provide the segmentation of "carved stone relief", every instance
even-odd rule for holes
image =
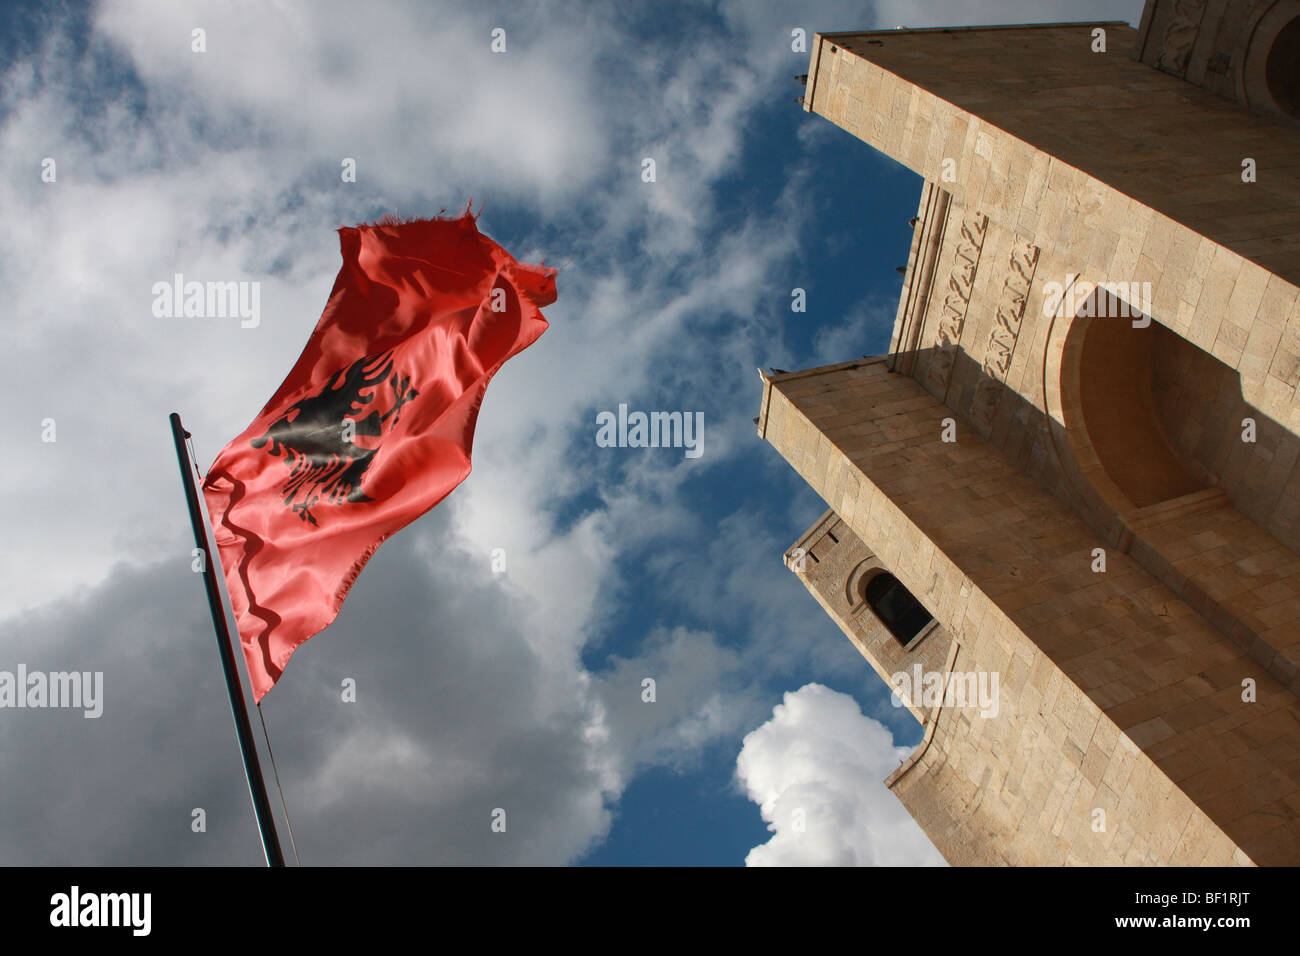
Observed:
[[[955,252],[954,262],[946,287],[937,328],[937,343],[931,356],[927,377],[930,384],[938,390],[946,389],[951,373],[964,322],[987,229],[988,217],[976,212],[963,220]]]
[[[978,426],[986,428],[991,424],[998,396],[1008,375],[1021,327],[1040,252],[1039,247],[1027,242],[1018,242],[1012,249],[1009,261],[1009,271],[1000,293],[993,326],[986,346],[983,367],[984,374],[977,383],[972,410],[972,418]]]

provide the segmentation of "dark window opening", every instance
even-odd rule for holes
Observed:
[[[866,601],[876,615],[901,645],[905,646],[921,632],[932,620],[931,615],[891,573],[881,573],[871,578],[865,589]]]

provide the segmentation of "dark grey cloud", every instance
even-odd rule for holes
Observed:
[[[387,541],[362,574],[336,624],[303,646],[263,705],[305,863],[557,863],[575,857],[606,830],[599,751],[583,738],[590,722],[581,686],[557,693],[555,676],[528,644],[526,611],[495,582],[486,564],[455,554],[439,569],[419,553],[419,540],[444,537],[446,521],[434,516]],[[0,744],[5,768],[4,811],[0,828],[0,862],[34,864],[243,864],[259,862],[258,845],[200,579],[190,570],[187,541],[177,541],[177,558],[140,567],[121,564],[79,599],[0,622],[0,669],[104,671],[104,712],[97,720],[64,710],[0,710]],[[191,833],[191,810],[207,811],[207,833]],[[357,702],[343,702],[340,683],[346,677],[356,680]],[[506,833],[493,833],[490,826],[494,808],[506,810]]]

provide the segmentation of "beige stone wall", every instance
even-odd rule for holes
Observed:
[[[1074,509],[1108,544],[1129,552],[1281,680],[1300,691],[1300,558],[1300,472],[1295,468],[1300,447],[1296,435],[1244,400],[1241,374],[1155,322],[1140,330],[1124,319],[1096,319],[1135,342],[1117,341],[1115,357],[1101,356],[1100,368],[1084,369],[1082,347],[1066,345],[1088,322],[1065,315],[1044,315],[1044,289],[1053,276],[1062,284],[1075,264],[1067,249],[1039,248],[998,223],[951,200],[943,206],[941,223],[918,222],[917,235],[939,235],[931,278],[923,275],[918,253],[912,257],[894,339],[914,348],[895,362],[1019,468]],[[1082,420],[1082,380],[1087,376],[1092,390],[1111,397],[1114,406],[1101,424],[1130,441],[1111,450],[1130,473],[1136,466],[1159,470],[1163,458],[1184,466],[1197,479],[1187,486],[1175,481],[1169,494],[1193,493],[1174,504],[1127,500],[1100,462],[1093,445],[1106,437],[1094,419],[1091,432]],[[1162,501],[1158,475],[1128,475]],[[1244,417],[1256,422],[1256,442],[1242,442]],[[1147,359],[1146,379],[1134,380],[1143,369],[1120,367],[1140,357]],[[932,196],[922,195],[921,215],[938,208]],[[1134,428],[1141,410],[1147,414],[1151,430]],[[1096,382],[1097,375],[1114,375],[1114,381]],[[1213,487],[1221,494],[1200,494],[1200,489]]]
[[[1090,25],[817,36],[804,105],[944,188],[965,214],[979,213],[1001,228],[984,254],[999,267],[1008,262],[1013,236],[1039,249],[1037,273],[1058,280],[1073,272],[1093,282],[1150,283],[1154,317],[1239,372],[1245,399],[1291,431],[1300,425],[1296,388],[1300,343],[1300,128],[1251,113],[1239,105],[1128,57],[1135,31],[1121,24],[1109,24],[1110,53],[1090,53]],[[1025,367],[1041,361],[1039,327],[1020,331]],[[1258,182],[1241,182],[1242,159],[1249,156],[1259,163]],[[953,159],[954,181],[944,181],[944,159]]]
[[[1069,505],[1109,544],[1130,554],[1278,679],[1300,693],[1300,441],[1294,388],[1300,377],[1300,289],[1124,194],[1149,167],[1131,157],[1120,167],[1092,166],[1109,184],[1044,153],[1037,126],[1015,124],[1060,107],[1056,94],[1087,82],[1095,108],[1122,109],[1149,83],[1178,95],[1164,104],[1187,133],[1158,147],[1198,157],[1206,117],[1192,106],[1211,95],[1124,57],[1091,53],[1088,26],[822,36],[813,57],[812,109],[840,116],[844,127],[936,180],[926,184],[895,335],[898,365],[1028,475]],[[1138,293],[1128,297],[1154,319],[1149,328],[1088,367],[1083,341],[1115,329],[1092,328],[1063,306],[1050,310],[1049,288],[1118,282]],[[1212,96],[1214,106],[1286,142],[1297,133]],[[1086,423],[1084,395],[1090,389],[1113,406]],[[958,157],[956,182],[940,182],[942,155]],[[1090,108],[1071,106],[1069,122],[1088,130]],[[1031,47],[1052,63],[1046,72],[1026,66]],[[978,117],[905,80],[904,76],[983,114]],[[1297,208],[1293,198],[1272,197],[1272,213]],[[1256,422],[1255,442],[1242,442],[1244,418]],[[1219,182],[1189,182],[1188,189],[1228,188]],[[990,120],[1035,138],[1032,146]],[[1133,363],[1139,343],[1146,349],[1147,365]],[[1015,168],[1026,161],[1031,173],[1022,183]],[[1108,24],[1113,54],[1120,41]]]
[[[870,550],[929,608],[958,646],[957,669],[998,671],[1003,705],[996,719],[940,712],[933,738],[915,764],[892,786],[950,861],[1162,863],[1300,863],[1300,708],[1294,695],[1131,557],[1108,548],[1106,573],[1092,571],[1093,549],[1103,545],[1095,532],[967,426],[958,423],[957,442],[942,441],[942,422],[952,414],[912,378],[889,373],[884,359],[777,377],[766,387],[759,431],[801,473]],[[1242,702],[1241,681],[1248,677],[1257,684],[1257,701]],[[1097,808],[1106,811],[1106,832],[1091,828]]]
[[[1300,0],[1229,7],[1214,0],[1208,4],[1148,4],[1141,40],[1123,23],[818,35],[804,105],[926,177],[889,357],[778,377],[766,385],[759,429],[833,508],[806,539],[827,562],[804,574],[805,584],[884,678],[909,657],[854,608],[844,566],[869,559],[892,571],[941,621],[942,639],[916,651],[926,666],[999,672],[1005,705],[999,718],[913,706],[928,736],[889,784],[952,863],[1300,863],[1300,367],[1300,122],[1261,113],[1259,53],[1300,8]],[[1099,283],[1121,285],[1126,304],[1144,312],[1141,331],[1052,296],[1052,284],[1081,294]],[[1258,162],[1259,182],[1241,182],[1243,157]],[[1108,53],[1090,50],[1094,26],[1107,30]],[[1255,423],[1255,442],[1243,441],[1243,417]],[[1258,699],[1243,701],[1243,681],[1253,682]],[[1200,9],[1191,34],[1183,14]]]

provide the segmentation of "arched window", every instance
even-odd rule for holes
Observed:
[[[900,644],[906,647],[932,620],[932,616],[893,575],[886,571],[874,576],[866,583],[865,594],[867,604]]]

